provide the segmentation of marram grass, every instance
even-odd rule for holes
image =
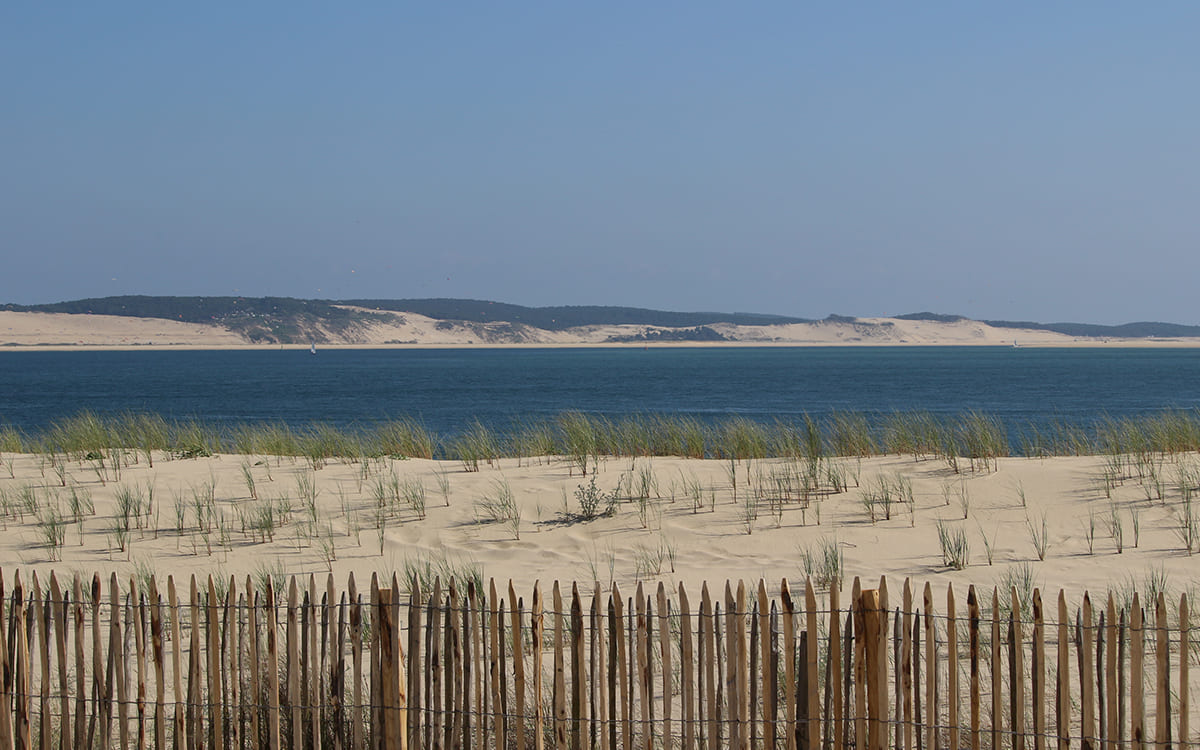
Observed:
[[[1200,410],[1171,410],[1137,417],[1105,418],[1087,425],[1053,421],[1038,424],[1006,425],[998,417],[977,411],[948,416],[919,411],[872,414],[847,412],[760,421],[736,415],[705,420],[689,415],[647,413],[615,417],[572,411],[548,418],[523,420],[504,429],[475,419],[462,431],[440,436],[415,419],[401,418],[364,426],[341,427],[323,422],[295,425],[272,421],[219,427],[200,420],[170,420],[153,413],[99,414],[86,410],[29,434],[0,423],[0,456],[27,452],[94,463],[96,472],[119,482],[120,467],[141,460],[152,462],[156,454],[188,459],[220,453],[299,458],[317,469],[330,460],[358,461],[385,457],[458,460],[471,471],[502,458],[565,457],[585,476],[600,458],[670,456],[748,461],[776,457],[803,461],[815,468],[822,459],[890,454],[944,462],[957,473],[993,470],[996,459],[1007,456],[1112,455],[1115,480],[1133,477],[1147,483],[1155,482],[1164,457],[1200,450]]]

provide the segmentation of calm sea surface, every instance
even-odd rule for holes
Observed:
[[[218,424],[275,419],[298,425],[317,421],[362,426],[397,416],[414,416],[440,435],[455,432],[475,418],[502,430],[516,419],[544,417],[570,409],[611,416],[650,412],[677,413],[716,417],[736,414],[763,421],[844,410],[872,413],[918,410],[952,414],[974,409],[996,415],[1010,424],[1062,420],[1085,423],[1104,415],[1121,416],[1200,407],[1200,349],[1046,349],[940,348],[786,348],[431,350],[364,350],[272,351],[0,352],[0,421],[34,433],[59,418],[88,409],[102,414],[146,410],[172,418],[196,418]]]

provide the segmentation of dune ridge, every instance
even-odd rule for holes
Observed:
[[[550,330],[509,322],[485,323],[439,320],[416,314],[372,311],[370,317],[335,330],[315,323],[312,334],[321,347],[376,348],[552,346],[873,346],[1200,346],[1200,338],[1102,338],[1073,336],[1042,330],[1003,328],[965,319],[946,321],[891,318],[838,318],[812,322],[760,325],[710,324],[711,340],[686,340],[689,330],[655,326],[633,325],[600,325]],[[257,343],[218,324],[192,323],[153,318],[61,313],[0,311],[0,346],[6,349],[173,348],[236,349],[294,347],[298,344]]]

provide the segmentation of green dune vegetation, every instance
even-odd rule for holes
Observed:
[[[708,420],[677,414],[642,414],[613,418],[569,410],[549,419],[520,420],[501,428],[476,420],[458,433],[439,435],[411,417],[354,427],[341,427],[319,422],[295,427],[281,422],[245,423],[222,427],[199,420],[170,420],[145,411],[106,416],[88,411],[54,422],[44,429],[27,433],[10,426],[0,426],[0,456],[24,453],[46,455],[52,465],[56,456],[93,462],[99,472],[119,472],[122,465],[143,459],[152,465],[156,455],[177,458],[205,457],[216,453],[300,457],[319,469],[324,462],[389,456],[460,461],[469,472],[502,458],[564,457],[572,461],[585,477],[598,458],[667,456],[740,460],[767,458],[804,459],[814,463],[826,457],[912,456],[916,461],[942,460],[955,472],[989,471],[997,458],[1100,455],[1113,457],[1113,472],[1124,471],[1128,462],[1149,472],[1155,457],[1200,450],[1200,411],[1171,410],[1138,417],[1105,418],[1088,425],[1057,421],[1047,426],[1007,425],[995,416],[976,412],[945,416],[917,410],[878,415],[849,412],[761,422],[737,416]]]

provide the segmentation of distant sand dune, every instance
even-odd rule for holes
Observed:
[[[49,345],[96,347],[159,345],[164,346],[204,346],[217,347],[241,345],[246,343],[241,337],[221,327],[157,319],[96,315],[0,311],[0,346],[42,346]]]
[[[613,339],[674,331],[663,327],[619,325],[589,326],[553,331],[507,322],[483,323],[438,320],[410,313],[385,313],[386,320],[355,323],[344,330],[316,329],[327,346],[364,347],[554,346],[645,345],[719,346],[730,345],[823,346],[989,345],[999,346],[1200,346],[1200,339],[1102,339],[1074,337],[1052,332],[999,328],[975,321],[944,322],[875,318],[757,326],[716,323],[708,326],[727,340],[723,342],[639,342],[612,344]],[[0,347],[93,348],[160,346],[199,348],[277,347],[273,344],[254,344],[224,327],[159,319],[114,316],[0,311]]]

